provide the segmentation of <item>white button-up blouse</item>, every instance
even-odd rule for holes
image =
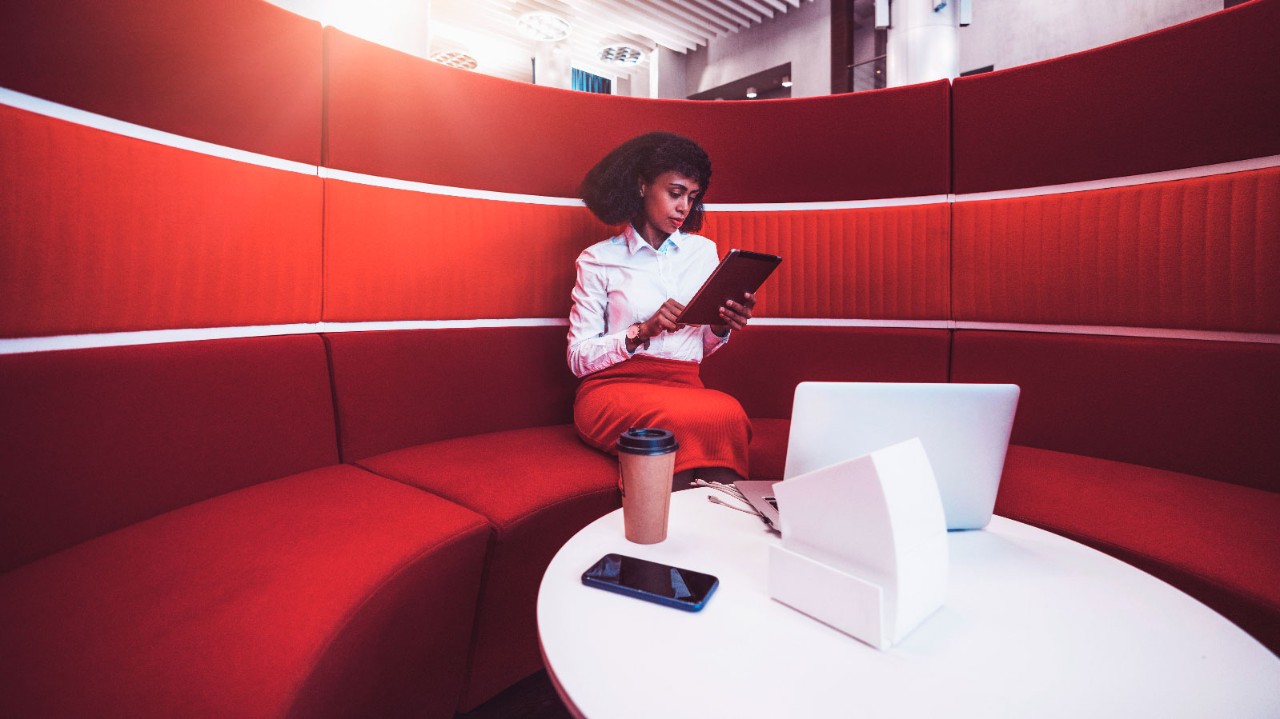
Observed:
[[[716,245],[704,237],[675,232],[656,250],[643,239],[633,227],[628,226],[624,233],[593,245],[582,252],[576,262],[576,283],[572,293],[573,304],[569,320],[568,363],[575,375],[582,377],[632,357],[626,348],[626,332],[633,323],[647,321],[669,297],[686,305],[719,263]],[[698,362],[728,341],[715,335],[709,325],[692,325],[652,337],[649,346],[638,348],[636,353],[671,359]]]

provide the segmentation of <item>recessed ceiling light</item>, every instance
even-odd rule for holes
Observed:
[[[475,70],[478,66],[478,62],[476,58],[464,52],[456,51],[441,51],[432,54],[429,59],[435,62],[452,67],[468,70]]]
[[[755,99],[758,95],[756,87],[748,87],[746,91],[746,97],[749,99]]]
[[[782,78],[780,85],[785,88],[790,88],[793,84],[791,79],[789,75],[787,75]]]
[[[637,65],[644,57],[644,51],[629,45],[614,45],[601,48],[599,55],[599,59],[603,62],[622,65]]]
[[[560,16],[546,11],[534,11],[523,14],[518,21],[518,27],[521,33],[538,41],[557,42],[565,39],[570,35],[571,25],[567,20]]]

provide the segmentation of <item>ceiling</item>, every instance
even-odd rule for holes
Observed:
[[[648,68],[649,55],[657,46],[683,53],[705,46],[714,38],[725,36],[768,22],[800,6],[806,0],[430,0],[430,52],[464,52],[475,57],[479,64],[477,71],[509,79],[528,82],[532,77],[531,59],[541,52],[568,54],[572,66],[605,76],[626,76]],[[567,20],[571,27],[568,37],[556,43],[541,43],[522,34],[518,24],[523,14],[536,11],[547,12]],[[637,65],[625,66],[603,62],[599,58],[602,47],[628,45],[645,53]]]

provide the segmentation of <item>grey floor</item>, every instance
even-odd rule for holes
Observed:
[[[457,714],[455,719],[571,719],[571,715],[560,700],[545,671],[541,671],[511,687],[489,701],[470,712]]]

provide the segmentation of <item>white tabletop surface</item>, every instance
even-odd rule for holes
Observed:
[[[668,540],[657,545],[636,545],[624,539],[620,509],[584,528],[559,551],[543,577],[537,605],[539,632],[549,673],[573,710],[590,719],[714,717],[1191,717],[1280,718],[1280,659],[1231,623],[1186,594],[1126,564],[1063,537],[997,516],[986,530],[950,533],[949,590],[947,604],[901,643],[882,653],[771,599],[767,590],[768,545],[779,541],[758,519],[708,502],[705,488],[674,495]],[[690,613],[581,585],[581,572],[609,551],[717,575],[721,585],[702,612]]]

